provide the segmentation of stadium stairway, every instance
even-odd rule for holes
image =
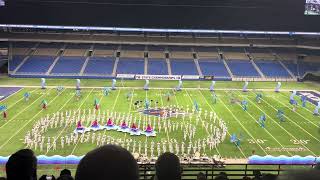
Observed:
[[[225,65],[226,68],[231,78],[233,78],[234,77],[232,72],[229,67],[224,58],[222,60],[224,65]]]
[[[90,59],[90,56],[88,56],[85,61],[85,62],[82,67],[80,71],[80,76],[82,76],[84,72],[84,70],[85,70],[88,63]],[[90,48],[86,53],[88,55],[90,51],[93,51],[94,49],[94,44],[92,44]]]
[[[59,60],[61,56],[62,56],[65,49],[67,45],[65,43],[61,49],[60,48],[61,53],[54,59],[54,61],[46,73],[46,75],[47,75],[51,74],[52,70]]]
[[[196,66],[199,76],[202,77],[203,75],[203,74],[200,67],[198,58],[198,54],[195,52],[193,48],[192,49],[193,54],[195,54],[194,62]]]
[[[146,56],[144,59],[144,74],[147,75],[148,73],[148,59]]]
[[[115,76],[117,71],[118,61],[119,63],[119,57],[116,57],[116,58],[113,69],[112,74],[112,76]]]
[[[168,69],[168,74],[171,75],[172,75],[171,64],[169,59],[167,58],[166,57],[166,61]]]
[[[281,60],[280,61],[278,56],[276,56],[277,58],[277,60],[282,67],[286,70],[293,79],[296,79],[296,77],[285,65]]]
[[[250,57],[250,62],[251,62],[253,66],[262,78],[265,78],[265,76],[260,69],[256,64],[252,58],[250,56],[249,59]]]
[[[35,47],[33,47],[28,51],[27,55],[22,61],[16,68],[13,72],[14,75],[22,66],[30,57],[31,56],[36,52],[36,50],[40,43],[37,43],[33,46]]]

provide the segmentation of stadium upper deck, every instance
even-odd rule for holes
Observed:
[[[130,74],[131,79],[135,74],[150,75],[181,75],[187,78],[197,79],[206,76],[211,76],[218,80],[295,80],[310,71],[319,71],[320,63],[319,64],[320,55],[319,50],[320,44],[316,37],[310,36],[275,34],[266,34],[262,35],[252,33],[246,34],[221,33],[217,34],[193,34],[187,33],[123,32],[68,31],[48,30],[41,32],[34,30],[22,29],[7,30],[9,31],[0,33],[0,37],[9,41],[9,75],[16,77],[61,77],[84,78],[109,78],[116,77],[120,74]]]

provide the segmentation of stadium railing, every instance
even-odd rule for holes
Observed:
[[[308,165],[294,164],[287,165],[289,164],[182,164],[182,179],[187,180],[196,179],[196,176],[201,172],[206,175],[208,180],[212,180],[222,172],[226,173],[229,179],[241,179],[246,176],[249,177],[254,177],[254,172],[259,171],[263,174],[268,174],[281,175],[290,170],[303,169],[305,170],[313,168],[316,166],[312,164]],[[66,168],[72,171],[73,176],[74,175],[77,167],[77,165],[73,164],[53,164],[51,165],[38,165],[38,176],[45,174],[52,174],[57,177],[60,173],[60,171]],[[139,168],[140,180],[148,180],[155,175],[155,168],[154,164],[139,164]],[[0,177],[5,176],[5,170],[4,165],[1,166]]]

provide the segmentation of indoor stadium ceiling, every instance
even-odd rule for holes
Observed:
[[[315,31],[320,32],[319,16],[304,16],[304,8],[305,0],[184,0],[177,0],[166,1],[156,0],[56,0],[11,0],[6,2],[6,6],[0,9],[0,24],[30,24],[53,25],[71,25],[94,26],[123,27],[167,28],[208,29],[231,30],[263,30],[286,31]]]

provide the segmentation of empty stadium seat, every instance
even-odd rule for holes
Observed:
[[[110,57],[109,58],[101,57],[91,57],[84,71],[85,74],[98,74],[107,75],[111,75],[113,70],[114,64],[114,59]]]
[[[227,61],[226,61],[229,67],[232,72],[233,75],[238,76],[254,77],[258,77],[260,76],[258,72],[256,70],[252,64],[249,60],[229,60]]]
[[[56,74],[62,73],[71,74],[75,74],[80,73],[80,71],[85,61],[85,57],[60,57],[60,58],[53,68],[51,72],[51,73]]]
[[[30,56],[25,62],[18,70],[17,72],[26,73],[46,73],[54,61],[55,56]]]
[[[175,75],[199,75],[195,64],[193,59],[171,59],[171,64],[172,74]]]
[[[120,59],[117,66],[117,74],[144,74],[144,59],[140,58],[120,58]]]
[[[281,64],[277,61],[267,60],[258,60],[254,62],[256,63],[256,64],[265,76],[270,77],[290,77],[290,75],[287,71],[287,70],[283,68]]]
[[[221,60],[215,59],[199,59],[199,63],[200,67],[201,70],[203,75],[215,76],[220,77],[230,77],[230,76],[224,64]]]
[[[14,71],[17,67],[23,60],[25,57],[26,56],[13,56],[11,60],[9,62],[9,71]]]
[[[167,64],[165,60],[166,59],[149,59],[148,62],[148,74],[155,75],[168,75],[168,69]]]

